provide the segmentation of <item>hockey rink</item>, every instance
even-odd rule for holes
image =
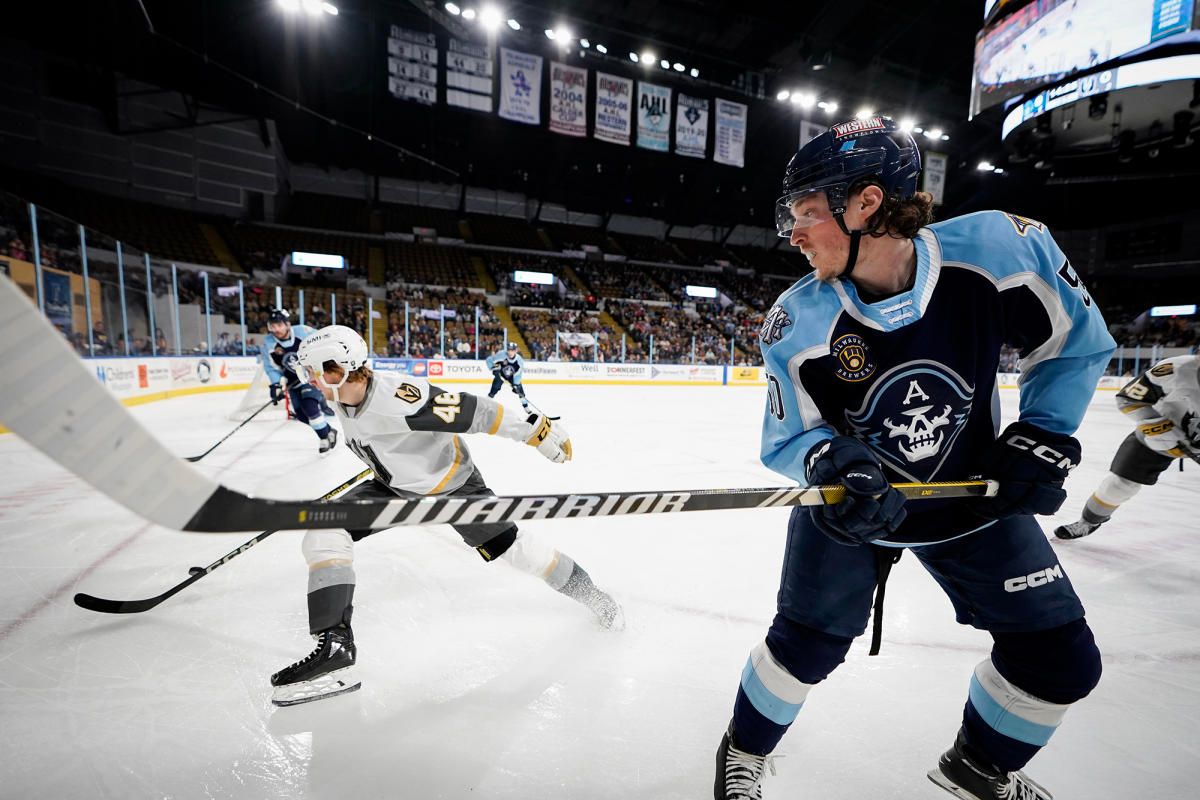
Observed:
[[[773,616],[788,508],[522,524],[572,556],[625,605],[626,631],[601,632],[586,610],[501,562],[486,564],[448,528],[393,529],[358,544],[355,624],[361,691],[289,709],[271,706],[268,676],[312,650],[306,623],[306,569],[297,532],[280,532],[148,613],[125,616],[92,614],[73,605],[74,592],[131,600],[158,594],[253,535],[178,533],[147,524],[8,434],[0,437],[0,796],[18,798],[644,798],[711,798],[714,753],[729,718],[743,664]],[[1090,538],[1054,545],[1082,597],[1104,658],[1105,674],[1096,692],[1070,710],[1059,733],[1026,771],[1061,799],[1193,798],[1200,751],[1200,532],[1196,520],[1200,464],[1172,469]],[[882,655],[868,658],[865,636],[831,678],[812,692],[763,786],[767,799],[948,798],[924,776],[955,736],[972,669],[989,651],[988,635],[955,624],[950,604],[912,556],[900,561],[889,583]],[[476,435],[467,440],[490,486],[500,494],[784,485],[757,460],[763,390],[754,388],[532,386],[529,399],[564,422],[573,436],[575,461],[556,466],[518,443]],[[321,495],[362,469],[346,447],[321,459],[312,432],[271,410],[272,418],[247,425],[197,466],[232,487],[262,496],[295,498]],[[131,411],[181,456],[202,452],[234,426],[226,417],[240,392],[181,397]],[[1068,503],[1045,527],[1075,519],[1129,427],[1106,392],[1098,393],[1083,425],[1084,463],[1070,477]],[[1017,392],[1003,391],[1007,422],[1016,412]]]

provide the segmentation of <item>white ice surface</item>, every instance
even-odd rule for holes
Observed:
[[[306,572],[296,532],[281,532],[150,612],[125,617],[90,614],[71,603],[75,591],[120,599],[155,595],[249,538],[243,534],[186,534],[155,528],[100,496],[9,434],[0,446],[0,798],[710,798],[714,750],[728,719],[743,662],[772,619],[788,509],[524,524],[572,556],[625,603],[629,629],[616,635],[597,630],[586,611],[502,563],[486,564],[447,527],[381,532],[358,546],[355,626],[364,688],[348,696],[281,710],[270,705],[269,674],[310,651],[305,608]],[[1061,799],[1193,798],[1200,757],[1200,541],[1196,521],[1200,465],[1180,473],[1173,468],[1091,538],[1055,546],[1082,597],[1104,655],[1105,677],[1093,695],[1078,705],[1028,771]],[[924,775],[954,737],[972,668],[989,650],[987,635],[955,624],[949,602],[911,557],[898,564],[889,585],[883,654],[869,659],[861,638],[842,667],[816,689],[779,749],[778,776],[766,780],[766,798],[947,798]],[[562,467],[515,443],[476,435],[469,444],[493,490],[504,493],[780,485],[757,461],[762,392],[746,388],[532,386],[529,395],[570,427],[577,460]],[[224,483],[267,497],[317,496],[360,469],[346,448],[322,460],[308,428],[276,419],[247,426],[200,464]],[[134,414],[181,455],[200,452],[230,429],[223,413],[241,398],[217,393],[137,407]],[[1129,427],[1101,392],[1083,424],[1084,462],[1067,483],[1072,495],[1053,524],[1075,518]],[[1007,413],[1015,413],[1016,391],[1003,393]]]

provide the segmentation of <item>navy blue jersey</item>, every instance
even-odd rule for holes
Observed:
[[[999,430],[999,400],[996,379],[1001,344],[1016,348],[1021,356],[1020,419],[1056,433],[1074,434],[1115,345],[1099,312],[1056,242],[1040,222],[989,210],[925,227],[914,241],[918,263],[912,289],[874,304],[863,302],[851,282],[805,277],[783,293],[765,318],[759,335],[768,377],[768,404],[764,419],[761,457],[765,466],[805,484],[804,456],[815,444],[839,434],[855,436],[873,448],[891,481],[949,481],[987,475],[987,456]],[[883,543],[908,544],[942,541],[981,526],[980,520],[966,510],[967,499],[911,503],[905,525]]]
[[[302,340],[313,333],[314,329],[305,325],[291,325],[291,337],[281,341],[269,333],[264,336],[261,357],[264,369],[271,383],[278,383],[281,377],[285,377],[290,388],[309,381],[303,374],[297,359],[297,352]]]

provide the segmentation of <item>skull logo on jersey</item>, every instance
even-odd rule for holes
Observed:
[[[851,430],[878,454],[882,462],[910,480],[923,482],[933,480],[967,421],[975,390],[954,371],[937,362],[921,360],[900,365],[879,378],[868,392],[860,408],[845,413]]]
[[[784,329],[792,324],[790,317],[781,305],[776,304],[766,314],[760,328],[759,337],[762,344],[770,345],[782,338]]]

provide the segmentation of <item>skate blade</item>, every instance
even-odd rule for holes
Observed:
[[[332,672],[310,681],[275,687],[271,701],[274,705],[282,707],[297,705],[353,692],[361,688],[361,681],[357,679],[352,667]]]
[[[931,770],[927,773],[927,777],[936,785],[962,800],[980,800],[976,795],[963,789],[953,782],[938,769],[936,768]]]
[[[626,622],[623,608],[618,607],[617,611],[611,618],[606,620],[604,617],[598,617],[597,621],[601,629],[605,631],[618,632],[625,630]]]

